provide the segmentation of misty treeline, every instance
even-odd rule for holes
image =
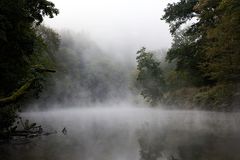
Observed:
[[[169,23],[170,27],[170,31],[173,37],[172,47],[167,52],[165,60],[158,60],[153,52],[147,51],[145,47],[138,51],[138,55],[137,59],[138,65],[138,72],[137,81],[142,95],[153,105],[159,102],[184,108],[188,107],[191,108],[196,107],[209,110],[231,110],[239,108],[239,96],[240,92],[239,88],[240,72],[240,0],[181,0],[176,3],[168,4],[162,19]]]
[[[59,104],[67,104],[71,106],[82,103],[102,102],[108,99],[119,100],[131,97],[131,92],[140,91],[144,98],[153,105],[163,103],[181,108],[197,106],[206,109],[231,110],[238,106],[239,90],[239,70],[240,50],[239,46],[240,36],[239,28],[240,16],[240,2],[236,0],[195,0],[187,1],[183,0],[179,2],[168,5],[162,18],[170,25],[170,30],[173,37],[172,47],[167,51],[165,60],[157,58],[157,53],[150,52],[143,48],[137,52],[137,69],[132,65],[122,63],[104,52],[84,34],[75,34],[67,31],[59,33],[41,24],[45,16],[52,18],[59,13],[52,2],[45,0],[0,0],[0,124],[0,136],[8,136],[16,130],[15,124],[19,124],[19,118],[17,113],[27,106],[31,108],[36,104],[40,109]]]
[[[35,104],[41,108],[45,108],[49,105],[58,105],[58,107],[66,105],[87,105],[91,103],[100,103],[110,99],[118,101],[120,99],[124,99],[129,96],[129,84],[133,81],[131,77],[131,71],[133,71],[133,65],[123,64],[112,55],[104,53],[89,37],[88,35],[84,33],[76,34],[70,31],[64,31],[59,35],[51,29],[45,27],[41,27],[45,30],[49,30],[51,34],[55,34],[57,39],[60,39],[58,49],[54,51],[53,58],[56,70],[57,70],[56,74],[48,76],[47,85],[45,91],[40,93],[40,98],[37,100],[33,100]],[[51,44],[51,38],[48,38],[48,44]]]
[[[123,64],[113,56],[106,54],[85,34],[76,34],[69,31],[64,31],[59,33],[48,27],[41,25],[45,16],[52,18],[60,12],[56,9],[53,3],[45,0],[28,1],[24,0],[16,0],[12,1],[4,0],[0,2],[0,43],[1,48],[0,63],[0,81],[1,85],[0,92],[0,137],[11,136],[16,132],[17,126],[23,124],[22,128],[25,128],[25,122],[30,126],[36,127],[36,123],[30,124],[28,120],[24,121],[17,115],[23,109],[31,108],[46,109],[58,105],[58,107],[63,106],[71,106],[92,103],[100,103],[109,99],[113,100],[116,102],[129,96],[129,86],[125,84],[132,84],[131,72],[134,65]],[[29,131],[32,128],[27,127]]]

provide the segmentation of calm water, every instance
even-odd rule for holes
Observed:
[[[93,107],[95,108],[68,109],[56,110],[44,112],[38,112],[24,113],[23,116],[42,125],[45,130],[50,131],[58,130],[57,134],[35,138],[29,143],[23,145],[13,142],[9,144],[0,145],[0,159],[3,160],[177,160],[240,160],[240,114],[236,113],[220,113],[193,111],[165,111],[158,109],[122,107],[104,107]],[[63,135],[61,131],[65,126],[67,130],[67,135]]]

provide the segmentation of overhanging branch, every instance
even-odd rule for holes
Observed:
[[[0,107],[4,107],[8,105],[6,104],[10,104],[14,102],[15,102],[24,95],[25,95],[30,88],[30,87],[34,82],[34,81],[38,79],[36,77],[29,80],[16,91],[12,93],[12,95],[8,97],[2,98],[0,98]],[[34,68],[36,72],[42,73],[47,72],[52,72],[50,73],[56,72],[55,70],[42,68]]]

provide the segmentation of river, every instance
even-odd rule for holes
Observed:
[[[198,111],[181,111],[173,110],[169,111],[158,109],[139,107],[112,107],[109,106],[105,107],[92,107],[80,108],[56,109],[48,111],[39,111],[23,113],[23,117],[42,125],[44,130],[53,131],[57,130],[57,134],[35,138],[25,145],[14,143],[0,145],[0,159],[3,160],[240,160],[240,154],[239,150],[240,146],[240,113],[222,113]],[[64,127],[68,130],[65,136],[61,131]]]

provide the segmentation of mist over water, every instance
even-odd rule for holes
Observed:
[[[0,147],[0,159],[9,160],[19,159],[20,160],[33,160],[51,159],[64,160],[68,159],[73,160],[93,160],[97,159],[104,160],[207,160],[240,160],[240,154],[237,149],[240,147],[240,130],[238,126],[240,125],[240,117],[239,113],[224,113],[197,111],[169,110],[160,105],[155,108],[150,107],[139,94],[139,92],[130,87],[134,82],[135,62],[127,58],[124,60],[111,54],[105,52],[93,41],[87,35],[81,34],[74,34],[74,32],[63,32],[61,35],[61,41],[60,50],[58,51],[60,65],[63,69],[60,74],[56,73],[55,85],[46,92],[42,94],[42,98],[32,104],[21,116],[25,119],[41,124],[45,131],[58,132],[55,134],[36,138],[21,145],[22,141],[15,141]],[[67,134],[62,133],[63,128],[66,128]],[[163,58],[160,54],[157,58]],[[37,110],[41,107],[41,111]]]
[[[136,50],[143,46],[153,49],[153,50],[170,47],[171,43],[171,37],[169,33],[168,26],[165,22],[160,20],[161,15],[163,15],[164,9],[168,3],[176,2],[179,0],[130,0],[88,0],[71,0],[67,1],[61,0],[52,0],[61,10],[59,15],[53,19],[49,20],[47,19],[45,23],[50,26],[59,30],[66,28],[78,32],[85,32],[106,52],[112,53],[120,58],[128,57],[132,60],[134,60]]]
[[[228,159],[235,160],[239,159],[240,155],[237,151],[240,146],[239,128],[240,120],[238,113],[223,113],[192,111],[169,111],[158,109],[153,109],[140,106],[137,107],[127,103],[121,103],[114,106],[110,106],[106,104],[102,106],[101,105],[81,108],[73,107],[66,109],[61,109],[38,112],[32,112],[24,113],[23,117],[35,121],[40,124],[46,129],[50,131],[58,131],[57,134],[36,138],[30,143],[23,145],[18,145],[14,142],[5,146],[0,146],[1,159],[11,160],[12,159],[26,160],[37,159],[56,159],[63,160],[67,159],[76,160],[92,160],[96,159],[107,160],[113,159],[118,160],[135,160],[146,159],[146,155],[153,159],[169,159],[173,156],[174,158],[188,160],[195,158],[202,159],[220,159],[224,160]],[[61,131],[65,126],[67,130],[67,135],[63,135]]]
[[[127,0],[105,0],[101,1],[95,0],[84,1],[82,0],[76,1],[72,0],[68,1],[58,0],[53,0],[54,4],[60,8],[60,14],[52,20],[46,19],[45,25],[51,27],[59,33],[61,42],[59,50],[55,52],[59,65],[62,70],[57,70],[56,77],[53,87],[49,87],[49,90],[41,95],[41,100],[31,103],[29,108],[52,108],[52,105],[59,106],[75,105],[79,107],[89,104],[106,102],[110,103],[115,102],[128,101],[142,103],[143,99],[139,95],[134,89],[136,77],[136,53],[141,47],[145,46],[150,50],[159,52],[156,57],[163,59],[166,51],[171,45],[171,37],[168,25],[164,21],[160,19],[164,12],[163,11],[167,4],[178,0],[165,0],[161,1],[155,0],[132,0],[131,2]]]
[[[237,149],[240,147],[240,113],[224,113],[197,111],[169,110],[160,105],[155,108],[150,107],[133,87],[134,85],[134,72],[136,72],[136,62],[129,57],[123,58],[102,50],[92,39],[83,33],[77,34],[69,31],[61,32],[61,42],[59,51],[57,52],[60,69],[55,75],[54,86],[42,94],[40,99],[30,104],[27,110],[22,113],[22,117],[38,124],[41,124],[45,131],[50,132],[58,132],[55,134],[35,138],[29,141],[13,141],[12,143],[0,146],[0,159],[9,160],[41,160],[45,159],[70,160],[183,160],[240,160],[240,154]],[[161,54],[155,53],[160,60],[165,52],[162,51]],[[62,133],[63,128],[66,128],[67,134]]]
[[[169,26],[164,22],[160,20],[167,3],[176,2],[180,0],[75,0],[52,0],[60,10],[60,15],[51,21],[46,20],[45,24],[58,33],[60,42],[58,50],[54,50],[52,55],[49,53],[47,58],[52,59],[53,63],[45,65],[57,72],[46,76],[46,82],[40,82],[46,86],[39,95],[39,99],[26,100],[27,105],[20,114],[23,120],[15,130],[24,129],[22,133],[29,131],[29,135],[36,134],[36,138],[20,135],[20,137],[15,136],[7,143],[0,144],[0,160],[240,160],[240,113],[215,112],[192,110],[177,110],[176,107],[159,106],[153,107],[142,97],[136,83],[137,73],[136,52],[142,47],[146,47],[147,51],[151,51],[157,60],[161,60],[161,68],[165,69],[165,58],[167,50],[171,45],[171,36],[169,32]],[[37,134],[29,129],[29,124],[24,126],[23,122],[36,123],[33,127],[41,125]],[[59,40],[55,37],[48,37],[54,43]],[[178,82],[178,74],[173,82]],[[10,128],[9,135],[13,133]]]
[[[109,103],[114,104],[126,101],[138,103],[144,103],[143,99],[139,94],[135,87],[136,69],[136,61],[128,57],[118,56],[111,52],[104,52],[101,48],[94,40],[90,38],[88,34],[65,30],[60,33],[61,42],[58,51],[56,51],[56,73],[51,75],[50,83],[40,95],[40,98],[29,104],[29,110],[36,109],[61,108],[61,107],[66,108],[73,105],[77,107],[90,106],[94,104]]]

